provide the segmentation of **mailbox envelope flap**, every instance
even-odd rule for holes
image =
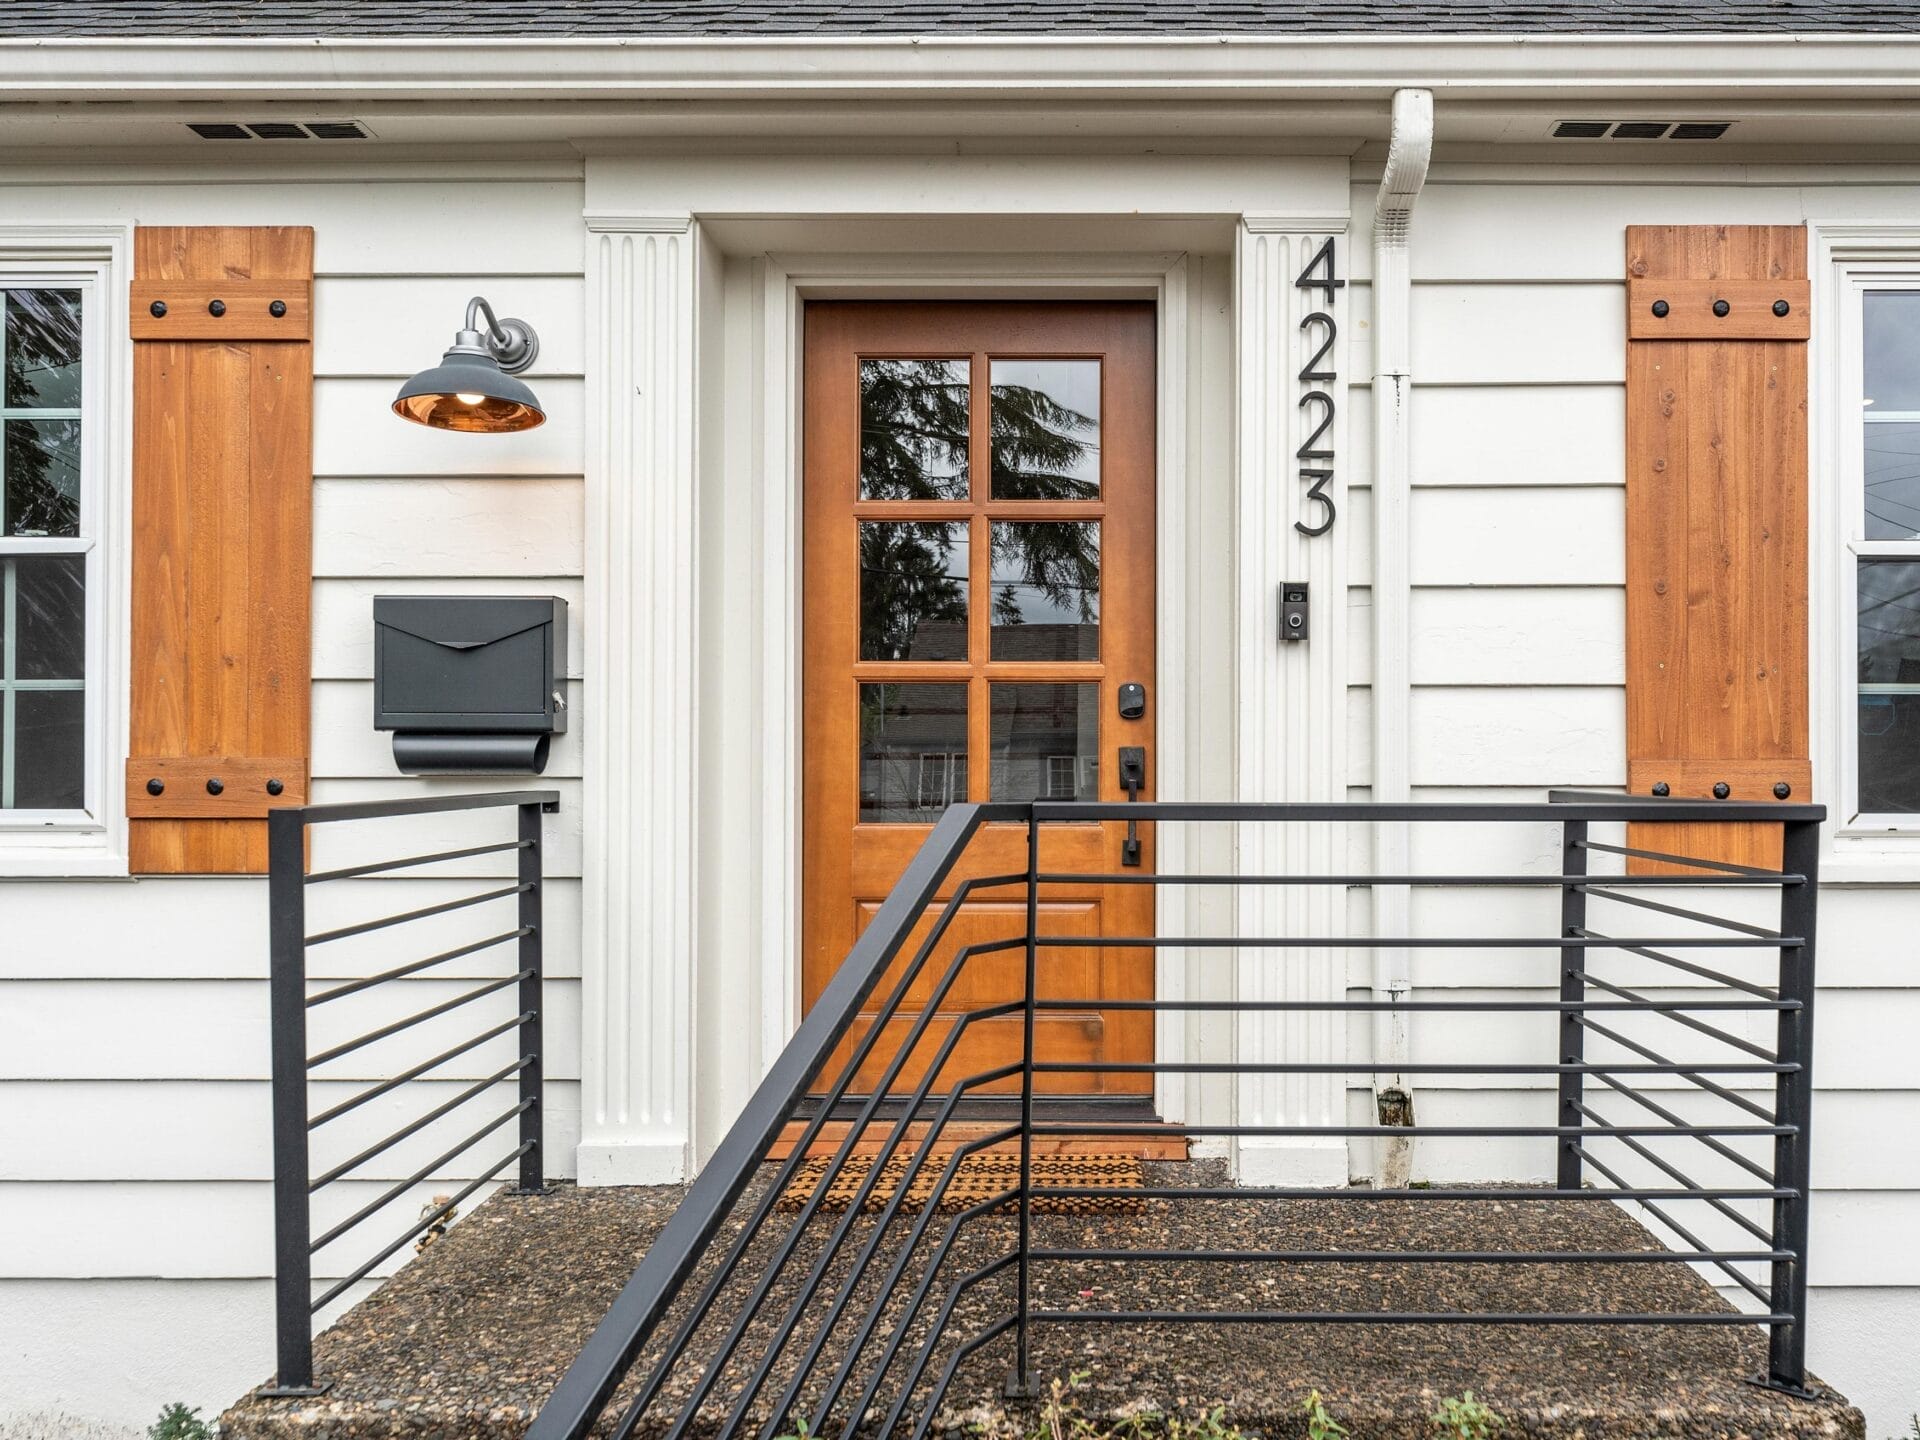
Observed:
[[[451,650],[470,650],[489,645],[544,625],[559,623],[562,602],[553,597],[484,597],[485,604],[470,603],[479,597],[374,597],[375,627],[384,627]]]

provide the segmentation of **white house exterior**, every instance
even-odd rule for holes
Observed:
[[[547,831],[547,1173],[598,1186],[681,1180],[708,1155],[801,1014],[802,371],[805,306],[830,299],[1150,302],[1156,337],[1157,799],[1511,799],[1627,787],[1627,227],[1804,226],[1809,284],[1807,597],[1812,795],[1834,813],[1824,866],[1810,1362],[1891,1435],[1920,1407],[1920,1070],[1909,1038],[1920,1029],[1920,812],[1860,818],[1858,564],[1907,553],[1864,521],[1863,373],[1920,397],[1920,326],[1868,353],[1866,293],[1920,292],[1920,46],[1905,5],[1578,5],[1521,17],[1383,2],[1310,23],[1283,7],[1142,4],[1121,24],[1060,4],[982,31],[960,15],[822,5],[743,16],[692,3],[658,25],[632,7],[524,8],[509,34],[480,34],[447,6],[399,19],[363,5],[144,8],[94,2],[0,14],[0,288],[83,294],[81,530],[87,562],[83,805],[0,827],[0,1435],[127,1434],[173,1398],[215,1408],[272,1370],[265,884],[256,875],[138,875],[126,815],[135,441],[129,306],[136,227],[312,227],[311,799],[320,802],[517,783],[402,777],[371,721],[374,594],[554,594],[569,601],[569,714],[546,773],[563,800]],[[537,326],[543,427],[511,436],[438,434],[392,419],[388,403],[474,293]],[[1461,982],[1426,954],[1288,971],[1164,955],[1157,992],[1440,995]],[[1154,1106],[1173,1124],[1340,1113],[1334,1080],[1163,1082]],[[1331,1141],[1242,1147],[1239,1174],[1325,1184],[1378,1174],[1372,1146]],[[1412,1154],[1413,1180],[1544,1179],[1545,1154],[1493,1140]],[[1405,1014],[1374,1027],[1302,1026],[1285,1043],[1312,1055],[1423,1054],[1441,1021]],[[1538,1113],[1524,1076],[1507,1091],[1416,1085],[1423,1120],[1469,1123]],[[1161,868],[1254,872],[1301,858],[1166,827]],[[1321,418],[1305,391],[1326,393],[1334,526],[1319,536],[1295,456]],[[1258,895],[1162,902],[1162,933],[1228,933]],[[1155,1036],[1162,1054],[1256,1054],[1261,1035],[1196,1019]],[[350,121],[365,139],[203,139],[189,125]],[[1274,596],[1303,579],[1314,596],[1310,642],[1281,644]],[[1372,900],[1358,892],[1303,922],[1362,933]],[[1337,330],[1322,381],[1298,378],[1329,307]],[[1294,283],[1332,241],[1330,306]],[[330,1203],[345,1207],[412,1168],[402,1155]],[[1525,865],[1539,856],[1419,854],[1410,864]],[[429,905],[446,880],[370,880]],[[1508,899],[1492,923],[1525,933],[1527,900]],[[1518,963],[1480,988],[1529,985]],[[1483,1016],[1489,1050],[1520,1041]]]

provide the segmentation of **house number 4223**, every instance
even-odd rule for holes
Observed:
[[[1300,478],[1308,487],[1305,499],[1320,506],[1317,520],[1310,524],[1304,519],[1295,522],[1295,529],[1305,536],[1325,535],[1334,525],[1337,513],[1334,499],[1325,492],[1334,477],[1335,454],[1331,440],[1337,406],[1329,387],[1337,380],[1332,358],[1338,329],[1332,313],[1337,290],[1346,286],[1346,280],[1337,278],[1335,240],[1330,235],[1315,253],[1295,281],[1296,288],[1320,294],[1320,307],[1304,317],[1298,324],[1308,346],[1315,346],[1296,378],[1307,387],[1297,403],[1311,429],[1296,451]]]

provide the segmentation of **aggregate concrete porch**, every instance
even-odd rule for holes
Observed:
[[[1345,1325],[1038,1327],[1034,1355],[1039,1374],[1091,1371],[1086,1407],[1096,1414],[1143,1407],[1185,1413],[1224,1404],[1229,1419],[1260,1435],[1304,1435],[1299,1404],[1316,1387],[1357,1440],[1430,1440],[1427,1419],[1439,1397],[1471,1389],[1510,1419],[1509,1435],[1615,1440],[1684,1436],[1691,1440],[1864,1440],[1862,1414],[1840,1398],[1796,1401],[1745,1383],[1762,1366],[1764,1338],[1752,1327],[1373,1326]],[[678,1188],[580,1190],[569,1185],[544,1196],[496,1195],[317,1340],[316,1371],[332,1388],[319,1400],[242,1400],[221,1419],[230,1440],[507,1440],[519,1436],[679,1199]],[[1118,1308],[1696,1311],[1725,1307],[1686,1265],[1208,1265],[1134,1262],[1125,1267],[1036,1267],[1036,1306]],[[1088,1216],[1035,1215],[1035,1245],[1166,1248],[1642,1250],[1658,1248],[1649,1234],[1610,1201],[1147,1202],[1141,1214]],[[998,1341],[961,1369],[941,1411],[943,1430],[1005,1418],[999,1394],[1011,1353]],[[1011,1221],[980,1224],[953,1274],[1005,1250]],[[989,1283],[955,1317],[961,1337],[1007,1307]]]

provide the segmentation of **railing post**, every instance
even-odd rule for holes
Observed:
[[[1798,1008],[1779,1011],[1776,1054],[1780,1064],[1794,1067],[1780,1072],[1776,1080],[1776,1124],[1794,1130],[1775,1139],[1774,1188],[1791,1192],[1773,1203],[1772,1247],[1793,1257],[1772,1262],[1771,1306],[1774,1313],[1792,1315],[1792,1322],[1771,1327],[1766,1385],[1795,1393],[1806,1392],[1807,1250],[1809,1238],[1813,1013],[1815,994],[1815,931],[1818,905],[1819,823],[1795,820],[1784,825],[1782,871],[1805,877],[1801,884],[1782,884],[1780,903],[1779,933],[1802,943],[1781,948],[1778,991],[1781,1001],[1796,1002]]]
[[[266,1396],[310,1396],[327,1388],[314,1383],[312,1355],[312,1265],[309,1193],[306,1002],[305,827],[301,809],[289,807],[268,812],[269,977],[277,1373],[274,1382],[259,1392]]]
[[[1588,823],[1583,820],[1563,820],[1561,864],[1561,936],[1567,940],[1578,938],[1586,928],[1588,894],[1572,877],[1585,881],[1588,867]],[[1568,1065],[1583,1065],[1585,1030],[1582,1020],[1586,989],[1584,976],[1587,950],[1582,946],[1569,944],[1561,948],[1560,1000],[1563,1004],[1559,1029],[1561,1062]],[[1560,1126],[1581,1126],[1585,1075],[1579,1070],[1566,1070],[1559,1075],[1557,1121]],[[1556,1187],[1564,1192],[1581,1189],[1583,1167],[1578,1138],[1563,1135],[1557,1138]]]
[[[543,1013],[543,946],[542,911],[544,872],[541,804],[534,802],[518,806],[518,879],[523,888],[519,898],[518,970],[523,974],[517,997],[523,1019],[519,1033],[520,1055],[527,1062],[518,1075],[520,1102],[526,1106],[519,1117],[519,1141],[526,1148],[520,1157],[518,1190],[522,1193],[544,1193],[543,1083],[544,1079]]]
[[[1016,1364],[1005,1389],[1009,1398],[1033,1398],[1036,1394],[1030,1363],[1030,1325],[1031,1177],[1037,969],[1038,878],[1040,873],[1039,824],[1031,809],[1028,816],[1028,865],[1026,887],[1026,931],[1021,1098],[1020,1169],[1018,1212],[1017,1312],[1016,1321]]]

